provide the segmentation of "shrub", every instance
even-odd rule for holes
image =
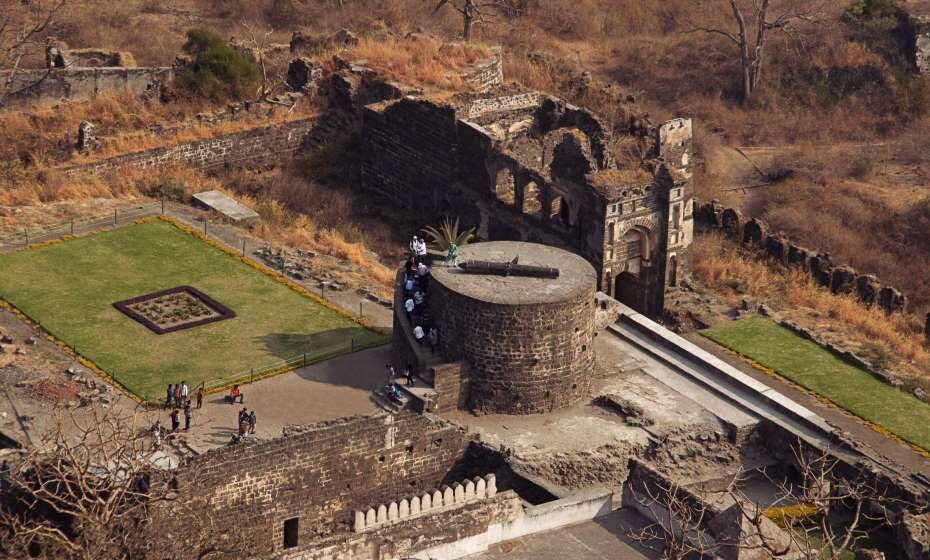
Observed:
[[[201,97],[219,101],[230,99],[240,99],[254,90],[258,77],[258,69],[254,60],[238,51],[216,33],[200,29],[194,29],[187,32],[187,41],[183,47],[184,51],[193,57],[193,62],[176,76],[175,83],[178,90],[194,97]]]
[[[175,201],[182,201],[186,199],[187,195],[187,187],[182,183],[165,176],[160,176],[157,183],[144,190],[145,194],[153,198],[164,199]]]

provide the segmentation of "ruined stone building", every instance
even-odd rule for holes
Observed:
[[[605,121],[592,112],[543,93],[531,91],[504,91],[501,86],[486,92],[441,100],[400,90],[386,100],[361,104],[362,176],[364,188],[406,208],[428,214],[460,217],[464,224],[476,227],[480,239],[529,241],[558,246],[584,256],[596,269],[598,289],[650,315],[662,311],[665,291],[690,273],[693,224],[692,129],[691,119],[675,119],[641,133],[645,159],[618,166],[612,153],[612,131]]]

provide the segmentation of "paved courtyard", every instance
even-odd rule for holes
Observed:
[[[224,392],[207,395],[202,409],[195,410],[193,427],[185,437],[190,447],[199,452],[228,443],[237,430],[237,413],[244,406],[257,413],[256,434],[259,438],[268,439],[280,436],[286,424],[308,424],[347,416],[373,413],[377,408],[370,393],[385,382],[384,364],[390,360],[390,346],[371,349],[340,357],[243,386],[244,404],[229,405],[224,400]],[[170,424],[167,410],[159,414],[164,426]]]

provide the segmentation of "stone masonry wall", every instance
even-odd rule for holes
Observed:
[[[436,189],[450,183],[457,174],[456,115],[452,107],[439,107],[426,100],[408,97],[365,107],[362,116],[363,123],[361,176],[363,184],[391,200],[395,205],[413,210],[433,209]]]
[[[310,426],[270,441],[256,442],[215,450],[195,458],[179,470],[180,492],[188,493],[190,509],[210,518],[217,524],[210,533],[216,540],[232,534],[243,541],[241,548],[225,558],[238,558],[272,554],[283,550],[283,525],[285,520],[298,518],[298,541],[302,543],[353,532],[354,510],[440,486],[447,476],[464,454],[469,439],[464,431],[435,417],[403,412],[395,416],[380,414],[342,419]],[[174,515],[155,519],[160,534],[182,543],[188,540],[186,521]],[[196,558],[196,550],[178,552],[167,546],[165,556]]]
[[[772,232],[765,222],[756,218],[746,219],[738,209],[723,207],[715,202],[696,205],[695,222],[707,229],[720,230],[728,237],[741,244],[753,246],[783,264],[797,267],[809,273],[815,282],[837,294],[852,294],[866,307],[877,305],[887,313],[906,312],[907,298],[900,290],[890,286],[884,286],[875,275],[858,273],[852,266],[835,266],[829,254],[795,244],[779,232]]]
[[[345,537],[332,537],[280,555],[278,560],[388,560],[411,557],[418,552],[487,533],[493,526],[511,522],[523,513],[520,497],[514,491],[505,491],[490,499],[470,501],[463,506],[413,518],[369,532]]]
[[[499,115],[497,114],[519,111],[528,111],[536,109],[540,104],[544,96],[541,92],[531,91],[510,95],[480,98],[469,102],[459,109],[458,114],[459,118],[466,120],[474,120],[490,114]]]
[[[6,100],[7,107],[16,108],[24,108],[34,105],[47,105],[57,103],[63,100],[77,100],[93,98],[102,93],[113,91],[127,92],[134,95],[151,95],[156,98],[160,95],[162,85],[173,79],[174,71],[172,67],[141,68],[107,67],[81,68],[25,70],[17,72],[10,91],[16,92]]]
[[[487,92],[498,88],[503,85],[503,70],[502,51],[501,47],[492,47],[493,57],[488,61],[480,63],[473,69],[462,74],[462,79],[477,92]]]
[[[282,124],[276,124],[245,131],[177,145],[122,155],[100,161],[66,169],[68,175],[83,173],[98,175],[128,167],[146,168],[175,165],[185,165],[205,170],[244,165],[276,164],[288,155],[313,141],[318,122],[318,118],[309,118]]]
[[[577,296],[558,302],[534,305],[499,305],[475,300],[452,291],[434,279],[431,285],[431,300],[445,358],[451,361],[465,360],[469,376],[469,408],[476,412],[516,414],[542,413],[573,404],[589,393],[594,363],[594,349],[593,345],[595,288],[593,282],[588,290],[582,290]]]

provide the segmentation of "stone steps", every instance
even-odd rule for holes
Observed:
[[[408,406],[412,398],[409,394],[404,394],[403,391],[399,402],[385,396],[382,387],[377,390],[372,391],[371,395],[372,399],[379,408],[391,414],[396,414]]]

